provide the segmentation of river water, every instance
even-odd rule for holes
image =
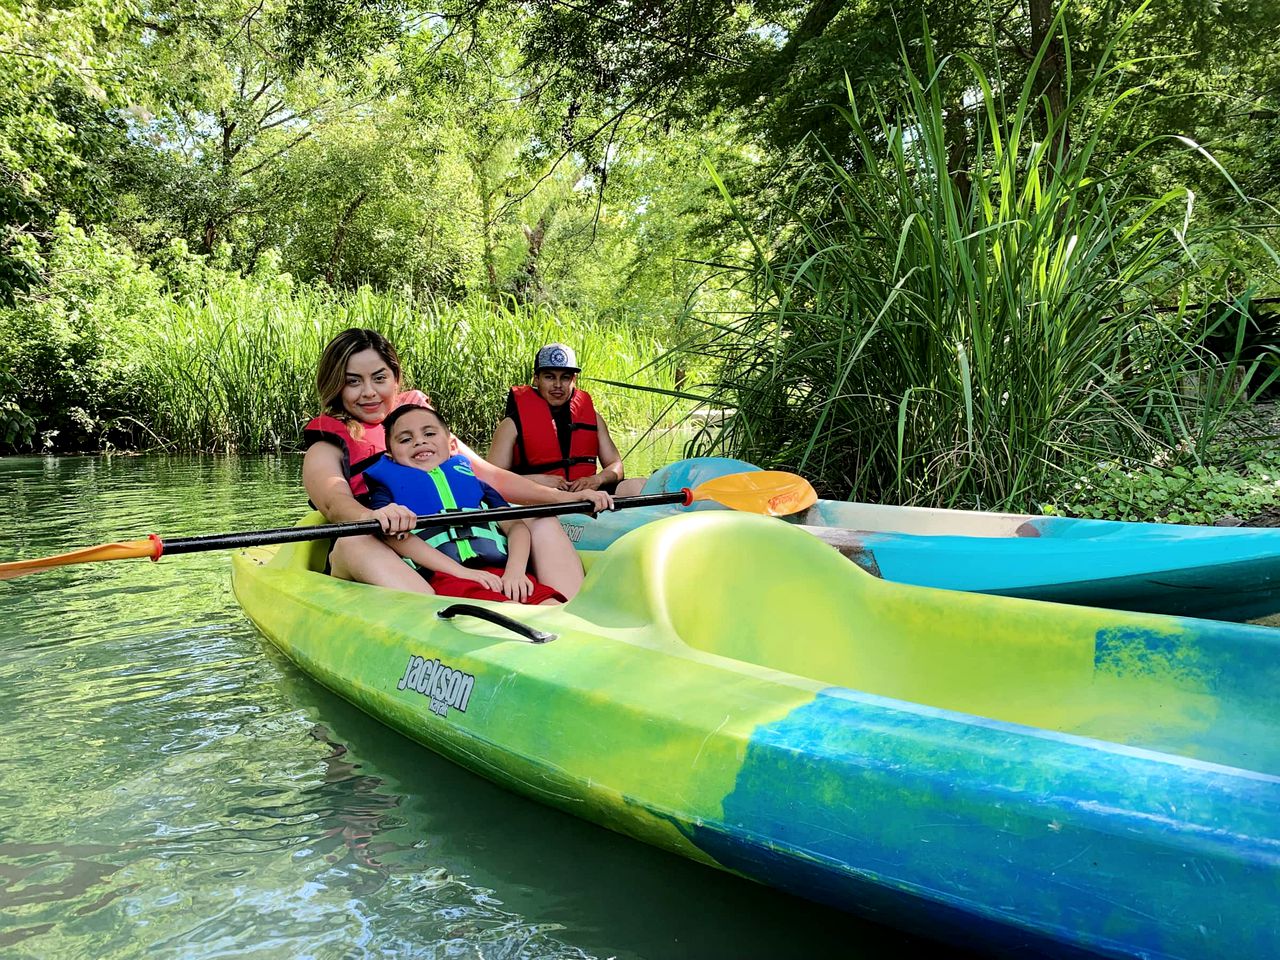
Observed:
[[[669,855],[496,788],[388,730],[309,680],[259,635],[233,602],[227,554],[207,553],[147,561],[98,562],[0,583],[0,955],[8,958],[472,958],[889,957],[913,948],[909,938]],[[191,458],[115,456],[0,459],[0,560],[40,556],[149,533],[176,536],[287,525],[301,512],[300,457]]]

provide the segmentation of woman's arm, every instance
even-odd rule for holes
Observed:
[[[598,490],[584,491],[572,493],[543,486],[528,478],[498,467],[481,458],[462,441],[457,440],[457,451],[468,459],[477,478],[491,486],[510,502],[522,504],[540,504],[565,503],[586,500],[591,501],[596,512],[613,508],[613,497]]]
[[[515,446],[517,438],[517,432],[514,420],[508,417],[503,419],[495,430],[486,459],[491,464],[501,469],[510,471],[514,462]],[[541,474],[530,474],[528,478],[539,485],[556,489],[568,489],[569,485],[563,477]]]
[[[329,522],[338,523],[377,519],[387,535],[401,535],[413,529],[417,517],[412,511],[400,504],[390,504],[377,510],[372,510],[359,502],[354,496],[342,470],[342,454],[335,445],[325,442],[312,443],[304,456],[302,475],[303,484],[310,500]]]
[[[496,427],[485,459],[493,465],[505,470],[510,470],[514,461],[514,451],[517,434],[515,423],[510,417],[506,417]]]

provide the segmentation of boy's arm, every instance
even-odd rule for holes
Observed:
[[[436,548],[429,545],[418,536],[414,535],[400,541],[387,541],[388,545],[401,556],[411,560],[420,567],[435,572],[442,572],[461,577],[466,569]]]
[[[439,572],[481,583],[492,590],[501,590],[501,579],[485,571],[468,568],[455,561],[436,548],[431,546],[415,535],[411,535],[402,540],[387,540],[386,543],[401,556],[411,560],[420,567],[435,572]]]
[[[527,564],[531,546],[531,533],[526,520],[506,521],[499,525],[507,539],[507,561],[502,579],[502,591],[509,600],[523,602],[532,594],[533,584],[527,574]]]
[[[504,522],[499,525],[507,539],[507,562],[505,568],[506,574],[512,576],[522,576],[526,573],[531,544],[531,535],[527,522],[522,520]]]

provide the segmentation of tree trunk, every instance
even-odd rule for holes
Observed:
[[[489,187],[488,178],[477,164],[477,181],[481,204],[481,213],[483,238],[483,260],[488,282],[488,292],[490,299],[496,302],[499,295],[499,287],[496,266],[496,252],[493,234],[493,197]]]
[[[336,270],[349,227],[353,220],[360,206],[364,203],[368,196],[367,191],[361,191],[346,208],[338,222],[325,275],[326,282],[332,286]]]
[[[523,300],[528,301],[541,299],[544,293],[540,275],[540,256],[548,224],[545,215],[540,218],[535,227],[523,226],[523,232],[527,242],[527,252],[525,261],[521,268],[518,280],[518,289]]]
[[[1052,144],[1056,167],[1065,159],[1069,145],[1069,132],[1063,115],[1066,107],[1065,88],[1065,53],[1061,34],[1050,35],[1057,11],[1055,0],[1029,0],[1032,41],[1031,51],[1033,56],[1048,44],[1038,70],[1039,90],[1039,112],[1043,126],[1043,137],[1050,137],[1050,122],[1059,124]]]
[[[957,91],[954,101],[947,110],[944,125],[944,133],[947,151],[947,170],[959,198],[959,207],[961,211],[967,211],[970,197],[970,176],[965,166],[969,149],[968,129],[964,112],[963,91]]]

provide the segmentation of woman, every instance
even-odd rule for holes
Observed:
[[[394,502],[374,511],[361,501],[367,491],[362,471],[386,450],[382,421],[401,403],[431,404],[421,391],[400,392],[401,365],[394,347],[378,332],[354,327],[337,334],[326,347],[319,361],[316,384],[325,412],[307,425],[304,434],[308,448],[303,460],[303,483],[311,501],[330,523],[376,519],[387,536],[404,537],[415,525],[415,513]],[[338,538],[330,555],[331,571],[335,577],[415,592],[433,593],[427,582],[404,563],[396,552],[375,536]],[[577,555],[556,517],[530,520],[533,562],[541,581],[570,599],[580,588],[584,576]],[[470,460],[475,475],[509,500],[520,503],[555,503],[589,500],[598,511],[612,508],[612,497],[599,491],[570,492],[551,489],[487,463],[459,440],[458,451]]]

